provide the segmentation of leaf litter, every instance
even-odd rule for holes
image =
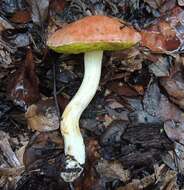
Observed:
[[[37,1],[33,0],[26,1],[16,0],[1,0],[0,10],[0,102],[0,188],[4,190],[13,189],[17,190],[42,189],[74,189],[133,190],[146,189],[175,190],[184,188],[184,171],[183,164],[184,160],[183,129],[184,119],[183,110],[184,106],[183,99],[184,95],[183,76],[183,28],[183,2],[174,0],[131,0],[127,1],[113,0],[100,1],[92,0],[71,0],[67,1],[61,0],[48,1],[44,0]],[[58,130],[59,112],[62,112],[79,87],[83,77],[83,67],[78,63],[83,61],[81,55],[61,55],[49,51],[46,46],[47,37],[59,28],[82,17],[97,14],[117,17],[126,21],[142,34],[142,40],[140,45],[127,51],[111,52],[105,52],[102,76],[99,88],[93,100],[83,114],[80,123],[86,146],[87,158],[83,175],[71,184],[67,184],[60,178],[59,173],[64,168],[64,160],[63,139]]]

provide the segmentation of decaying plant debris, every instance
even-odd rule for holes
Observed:
[[[59,190],[63,189],[72,190],[173,190],[184,189],[184,102],[183,68],[184,64],[183,50],[184,38],[184,4],[182,0],[62,0],[10,0],[0,0],[0,7],[0,138],[0,190]],[[140,33],[142,38],[140,44],[129,50],[104,53],[102,75],[99,88],[95,96],[83,114],[80,123],[81,131],[85,141],[87,158],[83,174],[72,183],[65,183],[60,176],[65,166],[65,160],[63,139],[59,130],[59,117],[79,87],[83,77],[83,54],[76,55],[58,54],[48,50],[46,44],[47,38],[59,28],[86,16],[101,14],[116,17],[125,21]]]

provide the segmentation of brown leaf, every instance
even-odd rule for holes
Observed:
[[[141,32],[142,38],[141,45],[144,46],[145,46],[151,50],[151,51],[159,53],[162,53],[166,51],[173,51],[179,48],[180,44],[180,41],[176,35],[176,31],[175,33],[174,28],[171,27],[170,24],[165,21],[159,21],[158,23],[146,30],[142,31]]]
[[[184,144],[183,146],[184,140],[184,123],[175,123],[175,122],[170,120],[164,123],[164,128],[166,133],[170,139],[174,141],[175,149],[174,147],[175,156],[175,160],[174,160],[176,164],[177,168],[178,171],[182,174],[184,174]]]
[[[69,97],[68,97],[65,95],[58,95],[57,98],[58,102],[61,112],[63,112],[65,108],[68,104],[69,102]]]
[[[129,171],[124,169],[121,163],[117,161],[109,161],[105,160],[101,160],[97,162],[96,169],[98,173],[99,173],[102,178],[104,178],[102,177],[108,178],[112,180],[114,179],[118,179],[124,182],[127,182],[130,178],[130,173]]]
[[[177,69],[178,68],[172,68],[172,70],[169,77],[164,77],[160,78],[160,82],[161,86],[165,89],[169,96],[169,99],[179,106],[179,107],[184,108],[184,82],[183,75],[182,71]]]
[[[128,50],[119,51],[115,51],[111,53],[110,61],[110,65],[111,64],[118,62],[116,63],[121,63],[120,67],[117,69],[124,71],[128,71],[133,72],[142,68],[142,57],[140,57],[140,52],[137,47],[133,47]],[[111,77],[115,79],[116,76],[113,76]]]
[[[160,19],[156,21],[153,25],[145,30],[141,31],[142,39],[142,43],[141,41],[142,46],[145,46],[151,50],[151,51],[159,53],[174,51],[182,49],[184,39],[183,36],[184,31],[183,28],[184,28],[182,20],[183,20],[183,11],[180,7],[176,7],[169,12],[169,13],[164,19]]]
[[[56,157],[57,158],[60,153],[61,155],[63,148],[63,140],[61,135],[58,131],[54,131],[52,132],[43,132],[39,134],[35,134],[31,139],[26,147],[23,157],[23,161],[26,168],[32,167],[33,164],[38,160],[42,160],[42,162],[47,159]]]
[[[135,84],[133,85],[130,86],[140,95],[143,95],[144,93],[144,86],[139,84]]]
[[[133,179],[131,183],[129,183],[123,187],[118,188],[117,190],[142,190],[148,187],[149,185],[154,184],[155,180],[155,178],[154,174],[147,176],[139,180],[140,179]]]
[[[53,99],[54,98],[46,98],[48,99],[43,99],[39,101],[39,102],[28,107],[27,111],[25,114],[26,119],[27,117],[28,127],[34,130],[41,131],[51,131],[55,130],[59,128],[59,119],[55,103]]]
[[[85,144],[86,144],[87,158],[88,159],[90,163],[94,162],[100,158],[100,154],[99,153],[100,147],[97,140],[96,140],[92,138],[87,138]]]
[[[138,96],[139,94],[133,89],[129,86],[127,84],[116,81],[114,81],[108,84],[108,89],[109,89],[115,93],[121,96],[132,97]]]
[[[57,13],[60,13],[64,10],[65,4],[66,3],[65,0],[54,0],[52,1],[51,2],[50,9]]]
[[[33,56],[31,50],[28,50],[27,53],[24,65],[21,65],[19,69],[17,70],[12,78],[9,83],[8,88],[8,95],[11,100],[17,105],[21,107],[25,110],[26,110],[29,105],[35,102],[40,98],[38,82],[38,79],[36,75],[35,69],[35,63],[33,60]]]
[[[168,170],[165,172],[162,171],[159,175],[159,178],[158,178],[156,183],[157,185],[156,189],[163,190],[179,190],[179,188],[176,181],[177,179],[177,175],[176,171]]]
[[[31,22],[31,16],[29,11],[27,10],[20,10],[16,12],[15,13],[10,19],[12,22],[17,23],[24,24],[29,22],[30,20]]]

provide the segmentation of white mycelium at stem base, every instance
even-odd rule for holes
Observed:
[[[101,69],[102,61],[103,51],[92,51],[94,52],[89,52],[85,53],[84,58],[84,63],[85,71],[83,80],[81,85],[79,89],[76,94],[67,106],[63,113],[62,117],[61,126],[61,132],[64,138],[65,151],[65,155],[69,155],[73,157],[78,163],[83,164],[85,163],[85,148],[82,136],[80,132],[79,125],[79,120],[82,113],[88,105],[94,96],[97,90],[99,83],[101,73]]]

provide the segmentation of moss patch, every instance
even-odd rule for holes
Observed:
[[[100,50],[110,50],[108,51],[116,50],[120,50],[127,49],[131,47],[136,44],[131,43],[111,42],[98,42],[94,43],[79,43],[69,44],[61,46],[53,47],[54,46],[50,46],[48,47],[56,52],[61,53],[72,54],[76,54],[86,52]]]

